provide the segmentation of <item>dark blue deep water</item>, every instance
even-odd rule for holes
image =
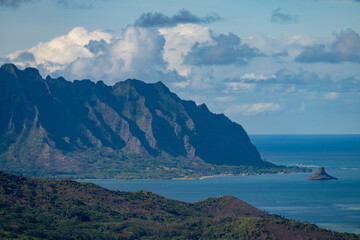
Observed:
[[[323,166],[330,175],[340,179],[336,181],[310,181],[304,180],[311,174],[289,174],[223,177],[211,178],[200,180],[156,180],[152,181],[142,180],[125,181],[113,180],[90,180],[95,183],[106,188],[125,191],[148,190],[166,197],[188,202],[192,202],[215,196],[232,195],[254,206],[272,213],[285,216],[292,219],[314,223],[321,227],[339,231],[356,233],[360,234],[360,135],[251,135],[250,138],[261,154],[266,160],[276,164],[304,166],[309,167],[316,171],[318,167]]]

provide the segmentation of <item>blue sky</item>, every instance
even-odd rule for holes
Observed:
[[[211,0],[203,1],[149,0],[0,0],[0,63],[13,62],[20,68],[37,67],[43,76],[50,75],[54,77],[63,76],[69,80],[89,78],[94,81],[103,80],[109,84],[129,78],[135,78],[148,82],[162,81],[182,98],[195,100],[198,104],[206,103],[210,110],[217,113],[224,113],[232,120],[239,123],[251,134],[271,133],[302,134],[314,133],[323,134],[360,133],[360,0],[286,0],[229,1]]]

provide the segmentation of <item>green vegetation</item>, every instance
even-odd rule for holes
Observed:
[[[68,171],[60,171],[56,169],[51,169],[41,168],[36,165],[24,165],[25,160],[19,155],[18,161],[10,160],[6,161],[4,156],[4,162],[0,163],[0,167],[4,171],[31,177],[37,177],[51,179],[145,179],[163,179],[186,178],[199,178],[207,176],[224,175],[242,175],[265,174],[308,172],[312,170],[306,168],[277,166],[271,164],[267,167],[245,166],[238,166],[218,165],[206,163],[202,160],[198,159],[190,159],[183,157],[145,157],[134,155],[119,153],[105,152],[89,150],[69,154],[70,158],[75,157],[87,167],[80,170]]]
[[[168,199],[146,191],[128,192],[110,191],[90,183],[80,183],[68,180],[46,180],[32,179],[0,172],[0,239],[7,239],[331,239],[360,239],[360,235],[340,233],[321,229],[314,225],[285,219],[275,215],[271,215],[253,207],[233,197],[228,196],[208,199],[197,203],[187,203]]]

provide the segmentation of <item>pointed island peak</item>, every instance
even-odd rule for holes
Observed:
[[[320,167],[317,172],[316,172],[312,175],[307,178],[307,180],[338,180],[338,178],[333,177],[327,174],[325,171],[324,167]]]

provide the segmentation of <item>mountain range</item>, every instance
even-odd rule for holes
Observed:
[[[161,82],[149,83],[131,79],[108,86],[103,81],[93,82],[89,80],[68,81],[61,77],[55,79],[47,76],[44,80],[35,67],[19,70],[14,64],[5,64],[0,69],[0,166],[2,170],[33,176],[51,175],[78,176],[82,173],[107,172],[108,175],[83,175],[83,177],[115,177],[116,173],[127,171],[129,176],[144,178],[151,176],[173,172],[172,177],[181,177],[200,169],[203,175],[229,173],[229,169],[238,173],[245,169],[276,168],[273,164],[262,160],[258,151],[252,143],[242,126],[232,121],[224,115],[211,113],[205,104],[197,105],[192,101],[182,100]]]

